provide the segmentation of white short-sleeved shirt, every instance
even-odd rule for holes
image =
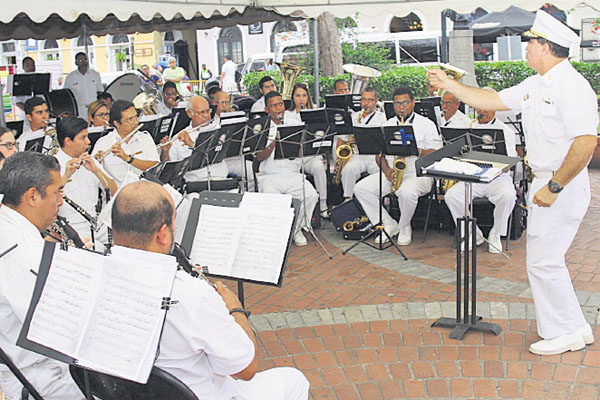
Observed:
[[[229,85],[234,85],[235,83],[235,79],[236,65],[233,61],[229,60],[223,64],[222,67],[222,72],[224,73],[223,78],[223,84],[224,86]]]
[[[98,190],[102,189],[102,185],[97,177],[82,165],[71,177],[69,182],[65,183],[64,194],[80,206],[92,216],[96,216],[96,205],[98,201]],[[78,212],[70,205],[65,202],[59,208],[58,214],[66,218],[72,226],[82,238],[90,236],[90,223]],[[67,163],[72,158],[61,149],[55,156],[59,162],[61,167],[61,175],[64,175]],[[101,170],[102,168],[94,159],[93,161]]]
[[[294,109],[293,111],[287,110],[284,113],[284,123],[287,124],[301,124],[303,123],[299,112],[298,114]]]
[[[596,96],[588,81],[572,67],[566,58],[543,75],[537,74],[526,79],[521,83],[513,87],[503,90],[499,94],[501,101],[509,108],[517,113],[522,112],[522,123],[526,142],[528,163],[534,171],[555,171],[561,166],[568,151],[575,137],[583,135],[596,135],[598,123],[597,104]]]
[[[516,138],[513,130],[512,130],[505,124],[497,118],[493,118],[490,122],[484,124],[480,124],[477,120],[473,122],[472,128],[485,128],[502,129],[503,131],[506,150],[508,156],[513,157],[518,157],[516,150]]]
[[[251,112],[264,112],[265,110],[265,101],[264,96],[261,96],[252,106],[251,108]]]
[[[70,73],[65,80],[64,88],[72,91],[78,106],[79,117],[83,118],[87,120],[87,108],[90,103],[97,100],[97,93],[104,90],[99,73],[93,69],[89,69],[82,75],[77,68]]]
[[[271,153],[269,157],[260,163],[259,170],[261,173],[266,175],[271,174],[294,172],[299,173],[301,164],[299,157],[292,160],[286,159],[275,159],[275,148]],[[275,139],[277,131],[277,125],[271,120],[269,134],[267,142],[267,146]]]
[[[139,131],[130,138],[129,143],[122,143],[121,147],[126,154],[132,155],[140,151],[142,152],[133,157],[139,160],[160,162],[160,158],[156,146],[150,134],[144,131]],[[113,154],[109,154],[102,162],[102,166],[107,173],[113,178],[117,186],[121,185],[129,170],[138,176],[142,171]],[[98,140],[92,153],[94,155],[99,151],[104,152],[121,139],[116,130],[114,130]]]
[[[411,116],[404,121],[404,125],[412,125],[418,149],[429,150],[435,149],[436,150],[442,147],[443,143],[434,122],[425,117],[413,112],[412,116]],[[405,173],[416,173],[415,162],[418,158],[417,156],[410,156],[405,158],[407,165]],[[401,125],[397,117],[393,117],[386,121],[385,126]],[[385,156],[389,166],[394,160],[395,156]]]
[[[442,122],[440,126],[441,127],[460,128],[464,128],[468,127],[471,121],[466,115],[459,110],[457,110],[453,116],[448,120],[442,117]]]

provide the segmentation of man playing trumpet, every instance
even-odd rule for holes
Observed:
[[[392,218],[386,210],[382,208],[382,220],[385,229],[391,238],[398,233],[398,245],[407,245],[411,243],[412,237],[411,221],[420,196],[427,194],[431,189],[433,182],[431,178],[416,176],[415,162],[418,156],[404,157],[406,164],[400,185],[395,192],[397,196],[401,215],[398,223]],[[442,147],[442,142],[435,125],[432,121],[414,112],[415,101],[411,89],[402,87],[395,90],[393,96],[394,111],[396,115],[386,122],[385,126],[406,125],[412,125],[420,157]],[[379,217],[379,175],[377,171],[356,184],[354,194],[372,223],[377,222]],[[388,195],[391,190],[393,170],[390,166],[394,161],[395,156],[388,156],[381,159],[381,167],[386,179],[382,180],[382,195]],[[375,241],[383,240],[385,242],[389,239],[384,235],[379,235]]]
[[[373,174],[378,171],[378,166],[373,155],[356,155],[351,156],[348,162],[342,169],[341,174],[341,179],[343,190],[344,199],[352,199],[355,184],[363,172],[367,172]],[[378,99],[377,93],[374,88],[368,87],[361,94],[361,110],[352,114],[353,126],[381,126],[387,121],[384,113],[376,110]],[[346,143],[350,139],[342,135],[337,137],[339,139],[336,147]]]
[[[93,151],[94,155],[97,159],[101,156],[103,169],[113,178],[117,186],[121,186],[129,170],[137,175],[157,164],[160,160],[153,138],[146,132],[138,132],[127,138],[137,127],[139,123],[133,103],[123,100],[116,100],[110,110],[110,122],[116,129],[98,140]],[[107,156],[103,156],[105,152],[110,152]]]

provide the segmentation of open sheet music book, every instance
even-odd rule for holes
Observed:
[[[47,243],[44,252],[34,293],[23,329],[19,338],[18,345],[54,358],[141,383],[146,383],[155,360],[166,311],[177,268],[175,257],[139,250],[127,249],[130,256],[126,258],[115,254],[108,256],[85,250],[70,247],[68,251],[61,250],[52,243]]]
[[[275,284],[278,284],[284,262],[294,219],[294,210],[291,206],[292,199],[290,195],[245,192],[238,207],[223,207],[205,204],[201,208],[189,257],[193,263],[208,267],[209,274]]]
[[[481,182],[490,182],[503,173],[502,169],[490,166],[488,167],[481,167],[472,162],[474,160],[456,160],[449,158],[442,158],[441,160],[435,162],[429,166],[423,169],[427,171],[435,171],[475,176],[478,177]]]

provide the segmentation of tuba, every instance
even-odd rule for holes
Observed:
[[[407,167],[407,164],[403,157],[396,157],[392,164],[393,174],[392,172],[391,188],[391,192],[396,192],[400,186],[402,182],[403,173],[404,173]]]
[[[467,71],[465,71],[457,67],[450,65],[451,64],[440,63],[439,68],[445,72],[450,78],[459,81],[463,76],[467,75]],[[442,89],[438,89],[436,95],[440,97],[446,92]]]
[[[141,115],[158,115],[160,114],[155,105],[156,97],[155,95],[152,95],[145,92],[140,92],[132,101],[136,110],[140,110]]]
[[[299,74],[304,68],[299,66],[288,63],[277,63],[280,69],[280,77],[279,92],[281,95],[283,100],[290,100],[295,82]]]
[[[381,76],[381,72],[373,68],[356,64],[346,64],[342,66],[344,71],[349,73],[351,80],[350,93],[355,94],[360,94],[363,90],[367,88],[370,78],[375,78]]]

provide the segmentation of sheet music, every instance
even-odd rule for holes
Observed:
[[[200,210],[200,214],[194,240],[194,244],[190,253],[190,258],[194,263],[208,267],[211,274],[222,275],[230,275],[235,254],[234,250],[238,242],[241,232],[240,225],[242,209],[234,207],[221,207],[209,205],[203,205]]]
[[[109,256],[72,248],[66,251],[56,249],[41,296],[32,318],[27,339],[60,352],[76,360],[81,365],[142,383],[146,382],[154,362],[165,312],[161,307],[164,296],[169,297],[177,268],[177,262],[173,257],[139,250],[127,249]]]
[[[292,200],[292,196],[288,194],[265,193],[245,192],[238,208],[250,208],[259,210],[266,209],[272,210],[273,209],[285,209],[290,208]]]
[[[244,210],[243,221],[244,226],[233,263],[232,276],[259,281],[277,283],[284,258],[294,216],[294,210],[289,207],[280,211],[276,211],[264,208],[260,210]]]

